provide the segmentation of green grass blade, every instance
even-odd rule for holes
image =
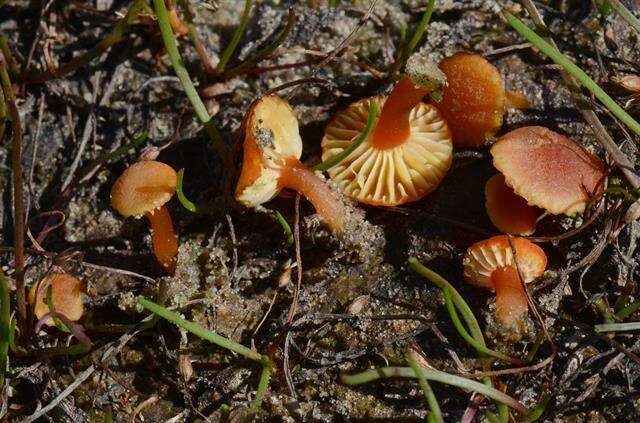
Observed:
[[[628,9],[618,0],[606,0],[616,11],[636,32],[640,33],[640,20]]]
[[[510,407],[522,413],[526,413],[526,409],[523,405],[513,398],[494,388],[489,387],[479,382],[436,370],[419,369],[425,379],[453,386],[469,391],[476,392]],[[385,378],[399,377],[412,378],[416,378],[414,370],[408,367],[384,367],[368,370],[357,374],[347,375],[341,375],[342,382],[348,385],[358,385]]]
[[[377,117],[377,107],[376,102],[372,99],[369,104],[369,114],[365,128],[348,147],[341,152],[314,166],[314,170],[321,171],[325,171],[337,165],[345,159],[354,151],[367,139],[374,127]]]
[[[242,38],[249,20],[249,15],[253,1],[251,0],[245,0],[243,12],[240,21],[239,25],[233,35],[232,39],[224,51],[215,69],[216,74],[221,74],[224,70],[232,55]]]
[[[505,11],[504,15],[509,24],[522,36],[557,64],[561,66],[581,83],[586,88],[615,116],[634,132],[640,136],[640,124],[632,117],[607,94],[587,74],[564,55],[557,49],[553,47],[516,17],[510,13]]]
[[[615,316],[619,318],[620,320],[624,320],[625,319],[637,311],[640,310],[640,299],[636,299],[636,300],[627,306],[615,313]]]
[[[183,63],[179,52],[177,46],[174,33],[169,21],[166,5],[164,0],[153,0],[154,7],[158,21],[163,41],[174,71],[179,79],[186,94],[198,118],[203,125],[212,142],[214,148],[225,164],[229,168],[229,158],[227,149],[217,129],[213,123],[204,104],[200,98],[198,93]]]
[[[477,341],[467,332],[459,318],[452,300],[451,297],[451,293],[449,288],[445,288],[443,291],[445,301],[445,305],[453,322],[455,327],[464,340],[478,351],[488,356],[494,357],[511,363],[522,364],[520,360],[514,358],[500,352],[492,350]]]
[[[435,422],[442,423],[444,422],[437,399],[426,379],[420,371],[420,367],[411,353],[407,353],[407,359],[408,363],[414,372],[415,376],[418,380],[428,405],[431,411],[428,417],[428,423]]]
[[[389,71],[389,76],[393,77],[404,65],[415,49],[422,38],[431,18],[435,5],[435,0],[429,0],[420,22],[411,38],[402,51],[398,58]],[[402,38],[404,38],[405,34]],[[406,33],[406,26],[405,31]]]
[[[180,203],[181,203],[184,208],[193,213],[204,214],[209,213],[220,210],[221,208],[218,204],[214,203],[208,203],[199,205],[189,200],[184,193],[183,188],[184,173],[184,169],[180,169],[177,174],[176,187],[176,194]]]
[[[619,332],[640,330],[640,322],[629,322],[627,323],[610,323],[595,325],[594,328],[596,333],[615,332]]]
[[[280,212],[276,210],[275,212],[276,218],[282,227],[286,238],[286,242],[288,246],[292,245],[294,241],[294,237],[290,226],[284,217]]]
[[[206,340],[228,350],[244,356],[244,357],[258,362],[262,364],[265,358],[262,355],[240,344],[228,339],[192,322],[186,320],[182,318],[177,314],[153,302],[141,297],[138,301],[143,307],[155,314],[188,331],[202,339]]]

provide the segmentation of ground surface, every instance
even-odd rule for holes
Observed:
[[[339,374],[387,365],[403,365],[407,347],[420,351],[433,367],[454,373],[481,369],[475,353],[457,334],[444,308],[440,292],[406,268],[406,260],[412,254],[450,280],[472,306],[492,347],[524,357],[540,329],[513,346],[501,342],[490,321],[491,295],[462,283],[461,257],[468,245],[495,232],[484,211],[483,185],[493,172],[487,148],[457,152],[453,167],[440,188],[425,200],[401,210],[362,208],[365,221],[347,241],[336,241],[314,219],[312,206],[302,201],[300,212],[302,286],[293,327],[286,324],[296,282],[295,249],[288,246],[272,210],[279,210],[293,226],[295,215],[293,198],[277,198],[259,212],[191,214],[174,199],[169,205],[181,244],[176,276],[165,277],[151,254],[149,230],[145,220],[123,219],[109,206],[109,190],[115,179],[140,153],[134,151],[103,166],[64,198],[62,190],[89,162],[124,144],[146,127],[150,132],[145,147],[162,147],[158,160],[186,170],[185,192],[193,201],[222,203],[222,167],[191,109],[164,51],[156,24],[150,19],[134,25],[123,42],[67,77],[20,89],[18,102],[24,133],[24,170],[31,230],[37,238],[51,210],[61,209],[67,220],[39,241],[49,255],[31,254],[27,260],[27,285],[37,282],[55,263],[87,283],[85,327],[95,346],[91,355],[10,357],[9,421],[17,421],[51,402],[93,364],[95,371],[43,419],[53,421],[100,421],[109,407],[116,421],[128,421],[142,402],[153,399],[139,411],[146,421],[220,421],[224,407],[231,406],[230,420],[239,419],[255,394],[259,367],[182,332],[163,320],[147,331],[118,333],[113,325],[134,324],[147,316],[134,306],[136,295],[153,296],[161,282],[167,286],[168,305],[176,307],[186,318],[233,339],[273,355],[277,368],[258,421],[419,421],[428,411],[417,382],[396,379],[350,388],[339,382]],[[640,350],[640,339],[632,332],[614,336],[626,352],[595,335],[591,326],[604,320],[592,304],[598,297],[613,305],[627,283],[633,283],[637,261],[638,224],[620,221],[626,203],[619,197],[610,197],[606,212],[579,235],[542,245],[550,258],[548,273],[532,292],[544,316],[557,351],[552,363],[536,371],[499,377],[499,386],[531,408],[549,394],[543,421],[638,421],[640,367],[628,354]],[[257,1],[232,66],[272,40],[285,23],[289,5],[298,19],[277,57],[259,63],[256,69],[220,84],[205,75],[200,58],[185,36],[178,41],[186,65],[202,92],[215,93],[204,99],[229,147],[247,107],[257,97],[282,83],[314,76],[325,82],[301,87],[290,99],[300,119],[306,162],[318,163],[322,131],[333,113],[358,99],[386,91],[390,87],[355,62],[383,71],[390,66],[402,24],[414,29],[421,16],[423,1],[379,1],[373,13],[336,61],[321,68],[306,65],[274,70],[267,67],[318,59],[301,49],[329,53],[361,22],[369,1],[341,1],[339,8],[329,8],[325,1]],[[460,50],[481,53],[502,71],[508,88],[524,93],[533,103],[532,109],[509,112],[501,133],[527,124],[543,125],[566,134],[602,157],[604,153],[576,108],[555,67],[535,54],[499,16],[501,6],[526,17],[517,2],[439,0],[431,23],[417,51],[436,60]],[[129,2],[100,0],[88,2],[12,2],[0,10],[0,27],[20,64],[31,59],[33,69],[45,70],[45,57],[62,64],[105,37]],[[602,15],[589,1],[544,1],[538,5],[559,46],[606,88],[616,75],[637,73],[640,56],[637,37],[616,14]],[[210,2],[190,1],[198,32],[213,65],[238,24],[243,1],[223,0],[217,13],[204,7]],[[12,245],[10,142],[0,146],[3,201],[0,205],[3,223],[2,245]],[[432,384],[447,421],[459,421],[469,405],[471,395],[444,385]],[[609,130],[633,160],[636,147],[608,114],[597,108]],[[555,236],[581,224],[581,220],[547,218],[538,233]],[[63,345],[68,339],[54,329],[32,341],[36,347]],[[292,392],[283,369],[285,337],[290,336],[289,358]],[[187,381],[179,362],[189,359],[194,372]],[[552,352],[545,343],[533,361],[540,362]],[[339,319],[319,313],[345,313],[352,317]],[[5,255],[2,261],[11,274],[11,256]],[[485,401],[478,416],[494,405]],[[627,97],[611,89],[621,104]]]

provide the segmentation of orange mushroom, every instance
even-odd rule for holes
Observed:
[[[378,96],[358,101],[336,115],[326,128],[322,144],[322,159],[326,160],[344,151],[364,129],[368,118],[369,103],[373,101],[382,110],[371,134],[360,146],[341,162],[328,170],[329,175],[341,188],[345,194],[362,203],[383,206],[392,206],[419,200],[434,190],[443,179],[451,164],[452,158],[452,146],[449,128],[436,107],[422,102],[423,97],[442,88],[446,82],[443,75],[433,63],[414,57],[407,64],[407,74],[398,82],[389,96]]]
[[[453,134],[453,142],[456,147],[476,147],[482,145],[487,139],[492,137],[502,126],[506,102],[506,96],[503,78],[494,66],[478,54],[457,53],[452,56],[445,58],[440,64],[440,68],[447,78],[447,85],[444,90],[441,102],[436,105],[450,126]]]
[[[302,151],[302,142],[299,132],[298,121],[290,105],[280,97],[272,95],[261,98],[254,102],[246,114],[242,129],[244,133],[242,170],[236,187],[235,196],[237,201],[247,207],[256,207],[272,199],[284,188],[292,189],[307,198],[314,206],[318,213],[336,234],[343,234],[346,221],[346,213],[345,206],[339,197],[325,182],[322,177],[300,162]]]
[[[66,273],[53,273],[45,278],[40,284],[34,284],[29,291],[28,300],[34,311],[37,318],[41,319],[51,311],[46,301],[49,287],[51,287],[51,296],[52,304],[56,312],[65,316],[69,321],[74,322],[79,320],[83,314],[84,310],[82,295],[82,283],[74,277]],[[49,326],[54,326],[53,319],[48,319],[45,324]]]
[[[518,338],[524,330],[524,318],[528,309],[526,294],[521,283],[520,273],[525,283],[529,283],[543,274],[547,263],[546,255],[541,248],[524,238],[515,237],[511,239],[513,248],[508,236],[500,235],[476,243],[469,247],[463,260],[464,270],[464,276],[468,283],[495,291],[496,297],[496,316],[507,332],[512,331],[513,338]]]
[[[533,208],[527,204],[525,199],[515,194],[513,190],[505,183],[505,179],[502,174],[498,174],[491,177],[487,182],[485,186],[486,210],[490,219],[497,228],[502,232],[510,234],[523,235],[530,235],[535,231],[536,221],[536,214]]]
[[[178,249],[177,239],[174,232],[171,216],[164,205],[170,200],[176,190],[176,173],[173,168],[163,163],[155,161],[141,161],[134,164],[124,171],[114,184],[111,191],[111,205],[125,218],[132,216],[138,218],[146,216],[150,222],[153,248],[157,260],[170,274],[174,274]]]
[[[491,148],[494,166],[502,173],[506,185],[516,194],[510,201],[504,194],[498,201],[497,186],[487,188],[487,211],[495,226],[504,232],[524,234],[533,232],[535,225],[528,227],[518,226],[524,221],[529,222],[534,211],[530,206],[536,206],[551,214],[564,214],[568,216],[583,212],[591,198],[602,193],[605,174],[602,161],[571,140],[544,127],[533,126],[520,128],[501,137]],[[520,196],[524,201],[516,199]],[[513,230],[520,227],[520,231]]]

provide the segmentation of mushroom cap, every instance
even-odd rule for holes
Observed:
[[[66,273],[54,273],[46,277],[40,284],[34,284],[29,291],[29,303],[34,307],[34,311],[37,318],[40,319],[50,311],[46,301],[48,286],[52,286],[52,302],[56,311],[62,314],[71,321],[76,321],[80,319],[84,311],[82,295],[82,283],[76,278]],[[54,325],[53,320],[49,319],[44,323],[50,326]],[[36,288],[40,285],[40,289]]]
[[[453,142],[456,147],[473,147],[481,145],[498,131],[502,125],[505,108],[505,91],[503,78],[495,67],[480,55],[464,53],[457,53],[452,56],[445,58],[440,64],[440,68],[447,78],[447,84],[444,89],[442,100],[436,105],[450,126],[453,134]]]
[[[285,100],[277,96],[273,95],[260,98],[253,103],[246,114],[242,129],[244,133],[242,170],[236,188],[235,196],[238,202],[248,207],[255,207],[268,201],[277,195],[280,190],[278,183],[281,168],[289,158],[299,159],[302,154],[302,140],[299,133],[298,121],[292,108]]]
[[[491,276],[494,270],[515,265],[513,251],[507,235],[500,235],[475,243],[469,247],[463,261],[465,279],[471,284],[487,288],[493,289],[493,284],[491,280]],[[547,263],[546,255],[540,247],[524,238],[513,236],[512,241],[517,255],[518,265],[525,283],[529,283],[543,274]]]
[[[132,216],[139,217],[162,206],[171,199],[175,192],[177,176],[175,170],[168,165],[157,161],[140,161],[127,168],[114,184],[111,191],[111,205],[125,218]]]
[[[571,140],[544,127],[532,126],[517,129],[501,137],[491,149],[494,166],[504,175],[506,184],[513,188],[514,192],[525,199],[528,203],[546,210],[550,213],[571,215],[583,212],[591,196],[599,194],[603,190],[604,172],[604,165],[602,161]]]
[[[342,162],[328,170],[329,175],[340,187],[345,194],[362,203],[381,206],[393,206],[419,200],[434,190],[440,183],[450,167],[452,159],[451,132],[436,107],[420,102],[410,113],[410,135],[406,142],[393,148],[381,150],[374,148],[367,139]],[[338,113],[326,127],[322,145],[322,159],[326,160],[345,150],[365,128],[369,112],[369,101],[375,101],[380,111],[386,100],[386,96],[378,96],[358,101],[350,105],[347,109]]]
[[[536,215],[534,209],[527,204],[526,200],[514,193],[513,189],[508,186],[505,181],[504,175],[500,174],[496,174],[489,179],[485,186],[485,205],[487,214],[492,222],[501,232],[518,235],[530,235],[535,231],[536,223]]]

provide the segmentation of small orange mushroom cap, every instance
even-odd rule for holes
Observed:
[[[494,271],[501,268],[515,267],[514,255],[508,235],[500,235],[475,243],[469,247],[463,261],[465,279],[471,284],[490,289],[494,288],[491,278]],[[513,237],[512,239],[518,262],[518,266],[522,274],[525,283],[529,283],[542,275],[546,269],[547,261],[546,255],[540,247],[525,238]]]
[[[500,173],[491,177],[487,182],[485,186],[485,204],[487,213],[491,221],[501,232],[518,235],[530,235],[535,231],[536,221],[536,215],[534,209],[521,197],[515,194],[513,190],[506,184],[504,176]]]
[[[287,102],[278,96],[273,95],[260,98],[253,103],[246,115],[244,123],[244,137],[242,170],[236,188],[235,196],[240,203],[247,207],[255,207],[270,200],[277,195],[281,188],[278,183],[281,173],[281,169],[287,165],[287,160],[292,158],[299,160],[302,154],[302,140],[299,133],[299,127],[297,119],[293,110]]]
[[[29,293],[29,302],[34,309],[36,317],[40,319],[50,312],[49,307],[46,302],[48,287],[51,286],[51,296],[53,305],[56,311],[62,314],[72,322],[80,319],[84,311],[82,295],[82,283],[74,277],[66,273],[55,273],[50,275],[39,284],[34,284]],[[52,318],[44,323],[50,326],[54,324]],[[37,289],[39,285],[40,289]]]
[[[163,163],[155,161],[141,161],[134,164],[124,171],[114,184],[111,191],[111,205],[125,218],[130,216],[139,217],[152,212],[169,201],[176,191],[177,174],[174,169]]]
[[[440,68],[447,78],[447,85],[444,90],[441,102],[436,104],[452,130],[453,136],[453,142],[456,147],[474,147],[482,145],[486,140],[494,135],[502,126],[505,109],[505,89],[503,79],[496,68],[479,54],[457,53],[452,56],[445,58],[440,64]]]
[[[512,188],[516,194],[522,197],[531,205],[537,206],[553,214],[571,215],[583,212],[591,196],[602,193],[604,177],[604,165],[602,161],[571,140],[544,127],[531,126],[517,129],[501,137],[491,149],[494,166],[504,175],[506,184]]]

